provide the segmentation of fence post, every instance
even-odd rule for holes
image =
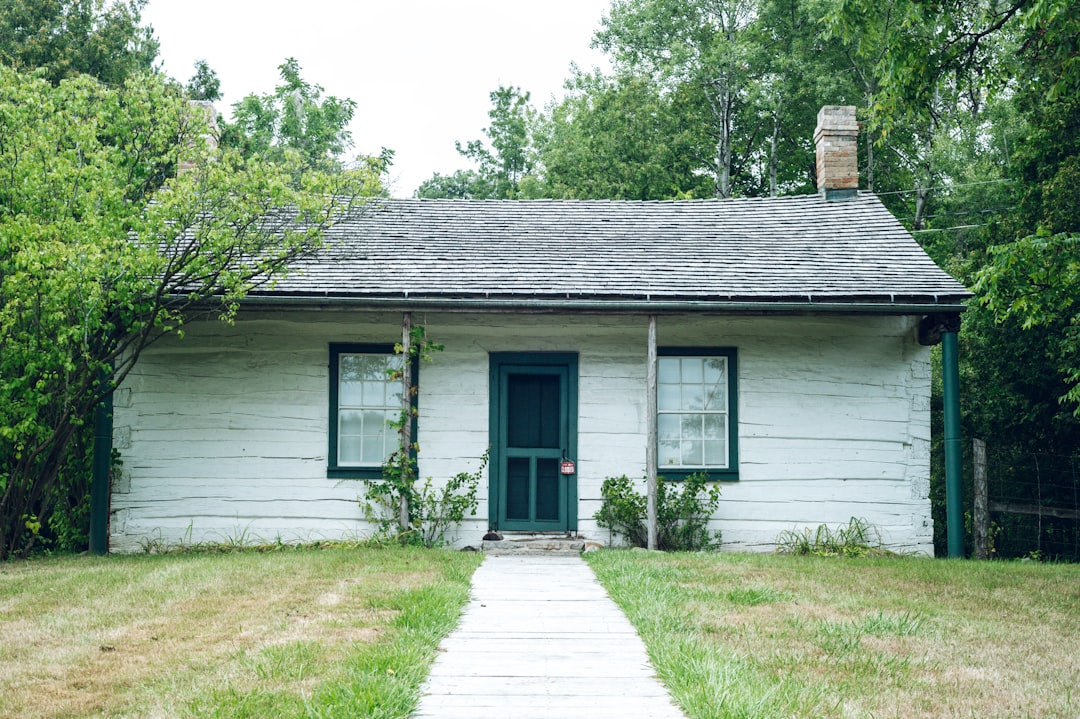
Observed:
[[[989,559],[989,515],[986,443],[980,439],[973,439],[974,485],[973,489],[974,499],[973,516],[974,558],[980,560]]]

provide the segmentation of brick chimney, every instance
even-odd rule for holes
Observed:
[[[218,148],[218,139],[219,129],[217,123],[217,112],[212,102],[192,100],[188,102],[193,113],[199,112],[203,114],[207,123],[207,133],[202,135],[201,140],[205,146],[205,150],[212,152]],[[193,153],[197,153],[196,142],[190,138],[186,144],[185,151],[179,159],[176,172],[178,176],[194,169],[195,163]]]
[[[853,199],[858,195],[858,161],[857,156],[858,126],[855,106],[823,106],[819,112],[814,138],[816,149],[816,168],[818,189],[829,202]]]

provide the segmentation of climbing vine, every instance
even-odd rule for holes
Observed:
[[[431,478],[418,482],[416,455],[420,448],[412,428],[419,413],[415,402],[419,390],[412,375],[400,414],[388,424],[398,435],[398,446],[382,466],[381,477],[369,481],[360,502],[367,519],[377,527],[377,537],[393,539],[404,544],[417,544],[430,547],[444,544],[446,532],[474,513],[478,507],[477,493],[479,482],[488,460],[487,451],[482,455],[476,472],[460,472],[437,488]],[[401,367],[390,370],[390,380],[403,382],[407,366],[432,361],[435,353],[443,350],[444,346],[429,339],[423,325],[411,327],[407,348],[401,343],[395,344],[395,353],[402,357]]]

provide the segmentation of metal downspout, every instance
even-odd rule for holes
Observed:
[[[964,535],[960,401],[958,349],[958,328],[949,326],[941,335],[943,380],[945,474],[948,558],[959,558],[964,556]]]
[[[110,478],[113,425],[113,397],[110,391],[95,410],[94,424],[93,463],[90,502],[89,553],[103,556],[108,551],[108,526],[111,483]],[[103,385],[109,381],[103,371],[101,379]]]

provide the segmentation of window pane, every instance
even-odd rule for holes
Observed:
[[[701,383],[703,380],[703,358],[682,358],[681,363],[682,376],[681,380],[684,384],[691,383]]]
[[[679,439],[680,435],[680,415],[674,414],[661,414],[658,418],[658,436],[660,440],[671,439]]]
[[[677,410],[681,408],[681,394],[679,385],[659,385],[657,399],[658,405],[658,409],[663,411],[672,410]]]
[[[702,415],[696,414],[689,414],[681,416],[681,434],[683,439],[702,439]]]
[[[382,407],[386,406],[386,381],[369,381],[363,381],[362,404],[369,407],[374,406]]]
[[[666,466],[679,465],[681,456],[680,454],[681,446],[680,441],[676,440],[659,441],[658,452],[658,464],[662,466]]]
[[[362,412],[353,410],[344,410],[339,413],[339,431],[341,436],[353,436],[363,434],[363,417]]]
[[[365,434],[362,439],[362,462],[365,464],[381,464],[385,461],[387,453],[384,445],[386,430],[381,432],[370,434]]]
[[[728,466],[727,453],[726,449],[727,445],[726,440],[706,440],[704,443],[704,455],[705,465],[709,466],[726,468]]]
[[[711,411],[726,411],[727,407],[726,392],[726,382],[707,386],[707,395],[705,400],[704,409]]]
[[[665,383],[673,384],[679,382],[679,359],[675,358],[658,358],[658,382],[662,384]]]
[[[338,463],[344,465],[352,465],[361,463],[361,437],[357,436],[340,436],[338,446]]]
[[[703,464],[702,441],[690,441],[684,440],[682,443],[682,453],[681,457],[683,465],[694,466],[700,466]]]
[[[715,384],[723,380],[725,374],[727,358],[710,358],[705,360],[704,373],[704,382],[707,384]]]
[[[361,378],[365,380],[385,382],[389,380],[388,368],[390,357],[378,355],[359,355],[362,371]]]
[[[691,385],[683,385],[682,390],[682,402],[681,409],[688,410],[701,410],[704,406],[704,391],[701,384],[695,384]]]
[[[339,386],[339,404],[345,406],[359,406],[361,403],[361,383],[358,381],[350,381],[343,378]]]
[[[726,438],[726,419],[725,415],[712,414],[703,416],[704,432],[704,438],[713,440]]]

